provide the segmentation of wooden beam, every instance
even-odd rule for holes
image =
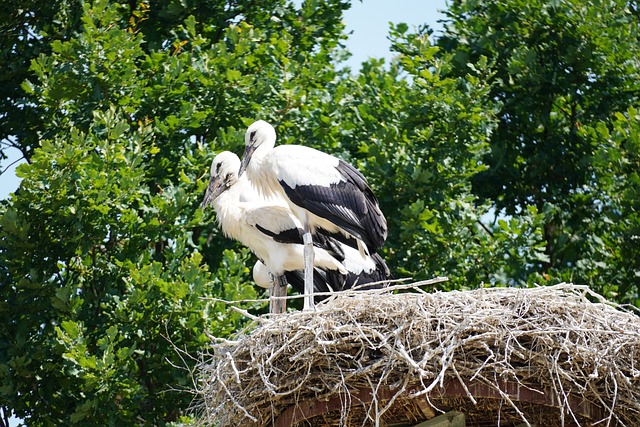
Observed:
[[[412,427],[466,427],[465,414],[457,411],[451,411],[444,414],[431,419],[427,421],[420,423]]]
[[[436,414],[434,410],[428,403],[426,399],[422,399],[418,398],[420,399],[415,399],[414,402],[418,407],[422,413],[424,418],[422,419],[430,419],[436,416]]]
[[[436,387],[427,397],[438,399],[445,397],[457,397],[469,400],[469,395],[476,398],[504,400],[506,395],[514,401],[556,408],[560,406],[556,401],[555,394],[543,388],[539,390],[517,382],[505,381],[500,383],[498,387],[477,381],[464,381],[463,385],[459,380],[450,380],[445,382],[444,387]],[[345,396],[339,393],[324,400],[314,400],[303,401],[289,407],[279,414],[275,422],[274,427],[288,427],[325,413],[344,409]],[[575,414],[591,420],[605,418],[605,412],[598,404],[572,394],[568,396],[568,402],[571,409]],[[349,398],[354,404],[365,405],[373,401],[372,391],[365,389],[356,389],[349,393]],[[418,404],[426,420],[432,417],[430,406],[424,396],[420,396],[412,400]],[[376,392],[377,401],[386,401],[396,397],[397,391],[383,388]],[[437,425],[426,424],[427,427],[441,426]],[[455,424],[443,425],[447,427],[457,426]],[[521,427],[527,427],[526,423]],[[417,425],[423,427],[423,423]]]

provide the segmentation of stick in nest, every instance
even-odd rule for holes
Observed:
[[[543,425],[562,425],[566,423],[633,426],[640,417],[640,317],[606,300],[583,286],[561,284],[554,286],[527,289],[511,288],[487,288],[470,291],[392,294],[389,290],[359,291],[335,296],[312,312],[295,312],[259,321],[232,341],[222,341],[212,344],[212,354],[198,366],[201,425],[269,425],[289,408],[304,402],[324,401],[338,394],[344,408],[325,415],[313,425],[376,424],[386,417],[390,420],[403,416],[398,408],[408,408],[412,399],[425,399],[438,410],[448,410],[457,405],[471,416],[499,411],[502,418],[511,417],[530,424],[540,423],[540,411],[534,404],[521,401],[503,389],[508,382],[535,396],[552,395],[555,409],[545,406],[551,421]],[[474,395],[477,384],[494,391],[497,396],[492,410],[481,411],[487,400]],[[455,399],[439,394],[450,384],[458,384],[464,395]],[[348,394],[368,389],[373,395],[370,403],[363,405]],[[591,419],[585,405],[601,408],[600,419]]]

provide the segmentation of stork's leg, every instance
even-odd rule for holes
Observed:
[[[278,298],[281,297],[286,297],[287,291],[287,283],[286,276],[283,275],[279,276],[271,274],[270,307],[270,313],[275,314],[280,314],[286,312],[286,298]]]
[[[303,236],[304,248],[304,283],[305,287],[304,292],[305,295],[304,300],[303,310],[308,310],[314,308],[313,289],[314,260],[315,254],[313,249],[312,236],[310,231],[306,230]]]

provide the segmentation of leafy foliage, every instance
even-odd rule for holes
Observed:
[[[490,60],[494,72],[490,97],[501,103],[498,125],[490,140],[490,149],[482,160],[489,167],[472,178],[474,193],[491,203],[497,212],[514,217],[531,216],[530,206],[535,206],[537,214],[530,218],[540,224],[545,250],[528,282],[540,282],[567,280],[588,284],[608,296],[629,301],[639,301],[638,261],[631,261],[622,271],[618,258],[622,246],[629,259],[638,260],[638,247],[631,232],[622,240],[617,226],[625,223],[629,231],[637,226],[637,220],[632,212],[639,205],[628,200],[635,208],[620,210],[618,193],[621,189],[610,185],[611,180],[626,184],[634,182],[634,173],[628,169],[606,166],[606,158],[612,155],[627,158],[629,138],[633,138],[633,121],[621,121],[620,117],[639,104],[639,15],[634,6],[625,1],[613,0],[588,3],[572,0],[527,2],[519,0],[504,0],[493,2],[453,1],[447,14],[449,19],[444,36],[437,43],[452,59],[452,75],[464,74],[470,65]],[[611,142],[608,135],[616,128],[617,142]]]
[[[250,281],[251,254],[219,234],[211,211],[199,209],[211,157],[220,150],[241,151],[245,127],[259,117],[274,123],[281,143],[302,143],[333,153],[357,165],[367,176],[388,219],[390,232],[383,254],[397,277],[428,278],[438,274],[451,277],[442,289],[472,288],[485,284],[523,286],[569,280],[587,284],[611,298],[640,305],[639,201],[638,16],[631,6],[613,0],[591,5],[570,1],[451,2],[447,30],[435,44],[427,27],[412,33],[404,23],[392,26],[389,34],[397,57],[390,65],[373,58],[356,73],[342,68],[343,13],[350,1],[306,1],[298,8],[286,1],[95,1],[91,3],[61,2],[46,7],[28,1],[8,20],[1,44],[3,89],[0,139],[21,149],[28,162],[17,169],[22,181],[18,191],[0,204],[0,407],[34,425],[165,425],[183,420],[190,401],[192,356],[208,347],[207,332],[224,338],[242,326],[244,318],[216,300],[252,300],[259,296]],[[265,307],[247,302],[242,307],[260,314]]]
[[[36,104],[29,101],[21,89],[21,84],[30,74],[29,69],[31,60],[42,54],[51,53],[51,41],[69,38],[78,27],[81,9],[74,6],[75,1],[68,0],[46,3],[36,0],[8,0],[5,4],[6,17],[0,24],[0,112],[0,159],[6,159],[5,148],[12,147],[19,149],[25,158],[29,159],[38,143],[38,129],[42,121]]]

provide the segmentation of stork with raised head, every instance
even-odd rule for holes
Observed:
[[[276,199],[257,198],[247,179],[239,179],[240,158],[230,152],[222,152],[214,158],[211,167],[211,178],[202,203],[202,207],[212,204],[217,214],[217,222],[226,236],[236,239],[251,250],[266,266],[269,272],[273,275],[272,296],[281,294],[273,290],[286,289],[285,272],[304,269],[302,228],[299,222],[288,207],[282,203],[278,204]],[[344,266],[326,250],[319,248],[314,248],[315,259],[314,266],[329,270],[335,270],[344,275],[348,273]],[[272,300],[272,309],[276,301]]]
[[[377,199],[362,174],[350,164],[331,155],[312,148],[298,145],[284,145],[275,147],[276,137],[275,129],[267,122],[260,120],[250,125],[245,135],[245,149],[240,170],[240,177],[246,171],[250,181],[266,196],[276,195],[287,200],[293,212],[302,224],[304,230],[305,284],[305,309],[312,306],[314,255],[312,233],[319,227],[331,233],[339,232],[356,239],[360,254],[364,256],[381,248],[387,236],[387,222],[379,207]]]

